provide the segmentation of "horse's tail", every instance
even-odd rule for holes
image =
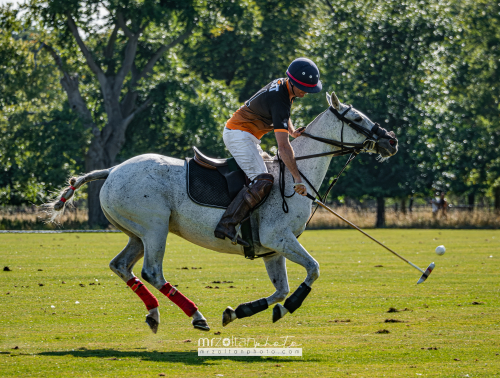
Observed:
[[[56,199],[43,205],[47,214],[50,218],[49,222],[55,221],[58,216],[62,214],[67,203],[70,203],[75,191],[83,185],[89,182],[97,180],[105,180],[109,175],[113,168],[110,168],[102,170],[96,170],[86,174],[76,177],[72,177],[68,180],[70,185],[71,186],[61,189]]]

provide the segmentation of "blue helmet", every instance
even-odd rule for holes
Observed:
[[[297,58],[290,64],[286,73],[293,85],[302,90],[308,93],[319,93],[322,89],[322,84],[320,80],[319,81],[320,75],[319,70],[313,61],[309,59],[305,58]]]

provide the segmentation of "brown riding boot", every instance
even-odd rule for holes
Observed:
[[[249,244],[237,236],[236,225],[240,223],[248,216],[249,212],[257,206],[268,195],[272,188],[274,180],[273,176],[270,174],[261,174],[256,177],[250,185],[250,187],[243,187],[228,207],[223,215],[216,228],[214,234],[217,238],[224,239],[227,237],[232,240],[233,244],[239,244],[249,248]]]

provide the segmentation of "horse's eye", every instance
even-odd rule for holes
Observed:
[[[362,121],[362,117],[359,117],[359,116],[354,120],[357,122],[361,122]]]

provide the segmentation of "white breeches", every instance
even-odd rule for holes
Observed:
[[[240,130],[232,130],[224,127],[223,138],[225,145],[240,167],[245,173],[250,180],[252,180],[257,176],[264,173],[268,173],[266,166],[261,155],[264,153],[260,146],[261,141],[248,132]]]

